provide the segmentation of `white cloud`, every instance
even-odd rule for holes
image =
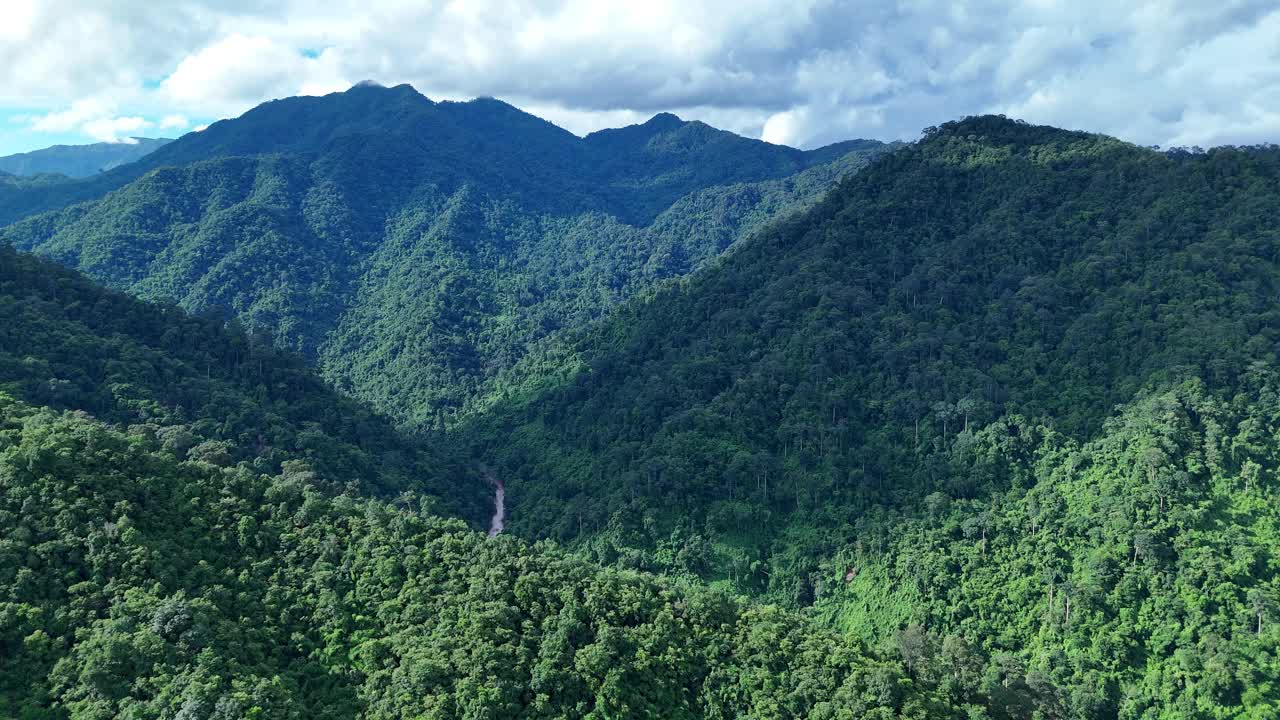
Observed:
[[[135,142],[131,136],[154,127],[154,123],[140,116],[120,116],[116,114],[116,106],[113,102],[99,98],[89,98],[74,103],[67,109],[24,119],[33,132],[60,134],[76,131],[97,142]]]
[[[130,135],[139,134],[155,125],[141,117],[132,116],[130,117],[108,117],[98,118],[85,123],[81,129],[88,136],[100,142],[121,142],[131,144],[138,142]]]
[[[163,117],[159,123],[159,127],[163,130],[180,130],[185,129],[191,125],[190,121],[187,116],[180,114],[171,114]]]
[[[0,24],[0,40],[7,41],[19,41],[25,38],[31,31],[37,17],[37,4],[35,0],[8,0],[6,4],[4,22]]]
[[[36,103],[50,107],[97,95],[110,96],[124,103],[149,79],[166,75],[191,45],[206,42],[217,30],[202,21],[202,10],[188,2],[148,3],[125,0],[103,3],[68,0],[5,0],[0,33],[0,103],[31,106]]]
[[[90,98],[76,101],[71,107],[61,111],[52,112],[42,116],[38,116],[30,119],[31,128],[37,132],[54,133],[64,133],[78,128],[90,121],[99,119],[112,113],[115,109],[113,104],[98,98]]]
[[[1145,144],[1249,142],[1277,138],[1275,115],[1280,112],[1280,9],[1274,0],[1147,0],[1118,6],[1110,0],[891,0],[875,3],[846,0],[540,0],[534,4],[500,0],[332,0],[322,6],[309,0],[175,0],[163,4],[117,0],[108,7],[86,0],[6,0],[5,21],[0,24],[0,107],[43,109],[42,123],[77,129],[109,117],[115,121],[180,115],[200,121],[233,115],[275,96],[328,93],[369,77],[387,84],[410,82],[432,98],[502,97],[580,133],[669,111],[778,141],[811,145],[853,136],[914,137],[920,128],[971,113],[1002,112],[1035,121],[1106,132]],[[88,112],[85,102],[102,103],[101,112]]]
[[[173,106],[191,110],[204,115],[228,116],[237,114],[265,100],[299,94],[321,94],[348,87],[352,82],[340,77],[325,53],[309,58],[299,49],[265,36],[249,36],[237,33],[224,38],[182,59],[173,72],[160,85],[159,94]]]

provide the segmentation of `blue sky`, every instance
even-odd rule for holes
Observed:
[[[79,144],[85,142],[83,133],[77,128],[65,132],[49,133],[32,133],[27,128],[27,118],[32,117],[44,112],[44,108],[4,107],[5,124],[0,127],[0,155],[5,155],[54,144]]]
[[[130,142],[131,137],[164,137],[175,138],[208,124],[210,120],[198,117],[192,118],[176,114],[165,114],[150,118],[135,115],[107,116],[52,110],[47,108],[6,106],[3,110],[4,125],[0,127],[0,156],[23,152],[59,144],[74,145],[97,142]]]
[[[7,0],[0,26],[0,155],[62,143],[180,134],[279,96],[333,92],[367,78],[390,85],[406,81],[436,100],[497,96],[579,133],[635,122],[665,110],[770,141],[808,147],[850,137],[915,138],[923,127],[972,113],[997,112],[1035,122],[1103,132],[1143,144],[1208,146],[1280,140],[1280,4],[1273,0],[1117,2],[1113,0],[883,0],[647,0],[643,3],[596,0],[329,0],[326,4],[297,0],[195,0],[86,2],[71,0]]]

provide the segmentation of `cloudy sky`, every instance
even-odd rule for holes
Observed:
[[[636,122],[664,110],[774,142],[810,147],[849,137],[915,138],[923,127],[972,113],[997,112],[1040,123],[1104,132],[1144,144],[1205,146],[1280,141],[1280,0],[1030,0],[642,0],[450,0],[0,0],[0,154],[69,142],[180,134],[275,97],[336,91],[368,78],[387,84],[410,83],[434,100],[497,96],[578,133]]]

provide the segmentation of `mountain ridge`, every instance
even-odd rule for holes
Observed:
[[[72,714],[230,715],[301,707],[325,717],[495,714],[1046,719],[1271,717],[1280,705],[1280,560],[1280,305],[1280,148],[1156,152],[1105,136],[980,115],[926,129],[921,141],[896,148],[856,141],[808,153],[752,141],[669,115],[580,139],[493,99],[436,104],[410,89],[361,86],[338,96],[278,101],[168,152],[195,160],[153,169],[101,198],[14,223],[0,237],[149,298],[176,298],[193,315],[95,289],[79,276],[1,246],[0,253],[0,423],[0,522],[19,529],[0,543],[0,579],[34,602],[0,607],[0,664],[0,712],[10,692],[43,719],[47,697]],[[501,478],[503,534],[484,539],[490,489],[478,476]],[[385,411],[427,445],[414,445],[348,395]],[[464,515],[473,529],[428,517],[435,511]]]
[[[45,174],[78,178],[90,176],[136,161],[173,141],[172,138],[135,137],[116,142],[75,145],[61,144],[26,152],[0,157],[0,172],[22,177],[27,177]]]
[[[1274,368],[1280,350],[1280,243],[1272,220],[1280,210],[1280,148],[1266,147],[1159,152],[1103,136],[981,116],[928,129],[922,141],[880,156],[808,210],[773,224],[700,272],[651,289],[512,366],[485,412],[464,419],[454,436],[461,448],[485,459],[504,480],[507,533],[562,541],[601,563],[656,572],[683,572],[785,605],[804,606],[865,641],[895,647],[923,679],[957,672],[947,643],[966,642],[986,657],[973,672],[1042,688],[1038,709],[1046,718],[1153,717],[1173,707],[1187,717],[1266,716],[1279,701],[1273,683],[1280,568],[1273,558],[1280,425]],[[1029,705],[1007,716],[1033,717]]]
[[[31,217],[0,230],[0,239],[83,270],[102,281],[152,299],[171,298],[192,312],[218,306],[320,364],[331,381],[417,429],[439,428],[484,393],[492,378],[543,338],[601,315],[613,303],[666,278],[689,273],[772,219],[811,205],[838,178],[892,147],[866,140],[836,147],[837,156],[774,146],[673,117],[619,131],[645,135],[617,153],[494,99],[434,103],[406,85],[391,89],[361,86],[334,95],[274,101],[162,148],[147,161],[162,166],[95,201]]]
[[[237,118],[217,121],[200,132],[187,134],[130,165],[40,192],[11,192],[0,194],[0,227],[29,216],[95,198],[123,186],[156,168],[232,156],[298,152],[322,153],[333,143],[349,143],[370,133],[400,136],[400,141],[412,143],[422,155],[447,164],[466,160],[457,154],[433,154],[427,141],[444,138],[448,144],[479,152],[486,160],[476,165],[481,168],[514,164],[523,171],[545,174],[535,151],[554,146],[558,157],[574,161],[578,170],[592,176],[577,183],[573,193],[591,195],[611,179],[588,170],[602,159],[583,156],[589,142],[493,97],[461,102],[433,102],[405,83],[391,88],[363,84],[324,96],[301,96],[267,101]],[[721,140],[726,134],[773,156],[769,178],[801,170],[827,157],[793,150],[715,130]],[[487,136],[462,125],[482,125],[490,120],[484,109],[496,110],[506,118],[519,120],[525,133],[520,142],[507,143],[502,133]],[[759,178],[759,167],[746,172],[739,168],[720,166],[713,185]],[[617,207],[611,209],[633,221],[641,221],[654,210]],[[677,182],[665,199],[667,204],[694,187]],[[618,203],[623,196],[616,192],[605,198]],[[682,122],[682,127],[710,127]],[[521,184],[536,187],[537,180]]]

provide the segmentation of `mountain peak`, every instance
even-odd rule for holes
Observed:
[[[649,120],[642,125],[644,127],[659,131],[664,131],[678,128],[686,122],[676,115],[668,112],[662,112],[655,115]]]
[[[1095,139],[1104,137],[1097,134],[1036,124],[1002,115],[987,114],[970,116],[925,129],[924,134],[926,141],[936,137],[957,136],[974,136],[983,138],[991,142],[1003,143],[1032,144],[1040,143],[1050,139],[1073,140]]]
[[[456,103],[456,104],[469,106],[476,109],[490,108],[503,111],[514,111],[524,115],[530,114],[513,105],[492,96],[479,96],[469,100]]]
[[[625,145],[644,144],[654,137],[663,133],[672,132],[690,124],[670,112],[663,112],[655,115],[646,122],[617,128],[604,129],[588,134],[585,139],[590,142],[611,145],[621,144]]]
[[[409,83],[403,83],[388,87],[374,80],[369,79],[361,81],[351,86],[348,90],[335,94],[340,96],[345,95],[357,95],[366,94],[370,96],[393,97],[400,96],[404,97],[411,96],[427,98]]]

